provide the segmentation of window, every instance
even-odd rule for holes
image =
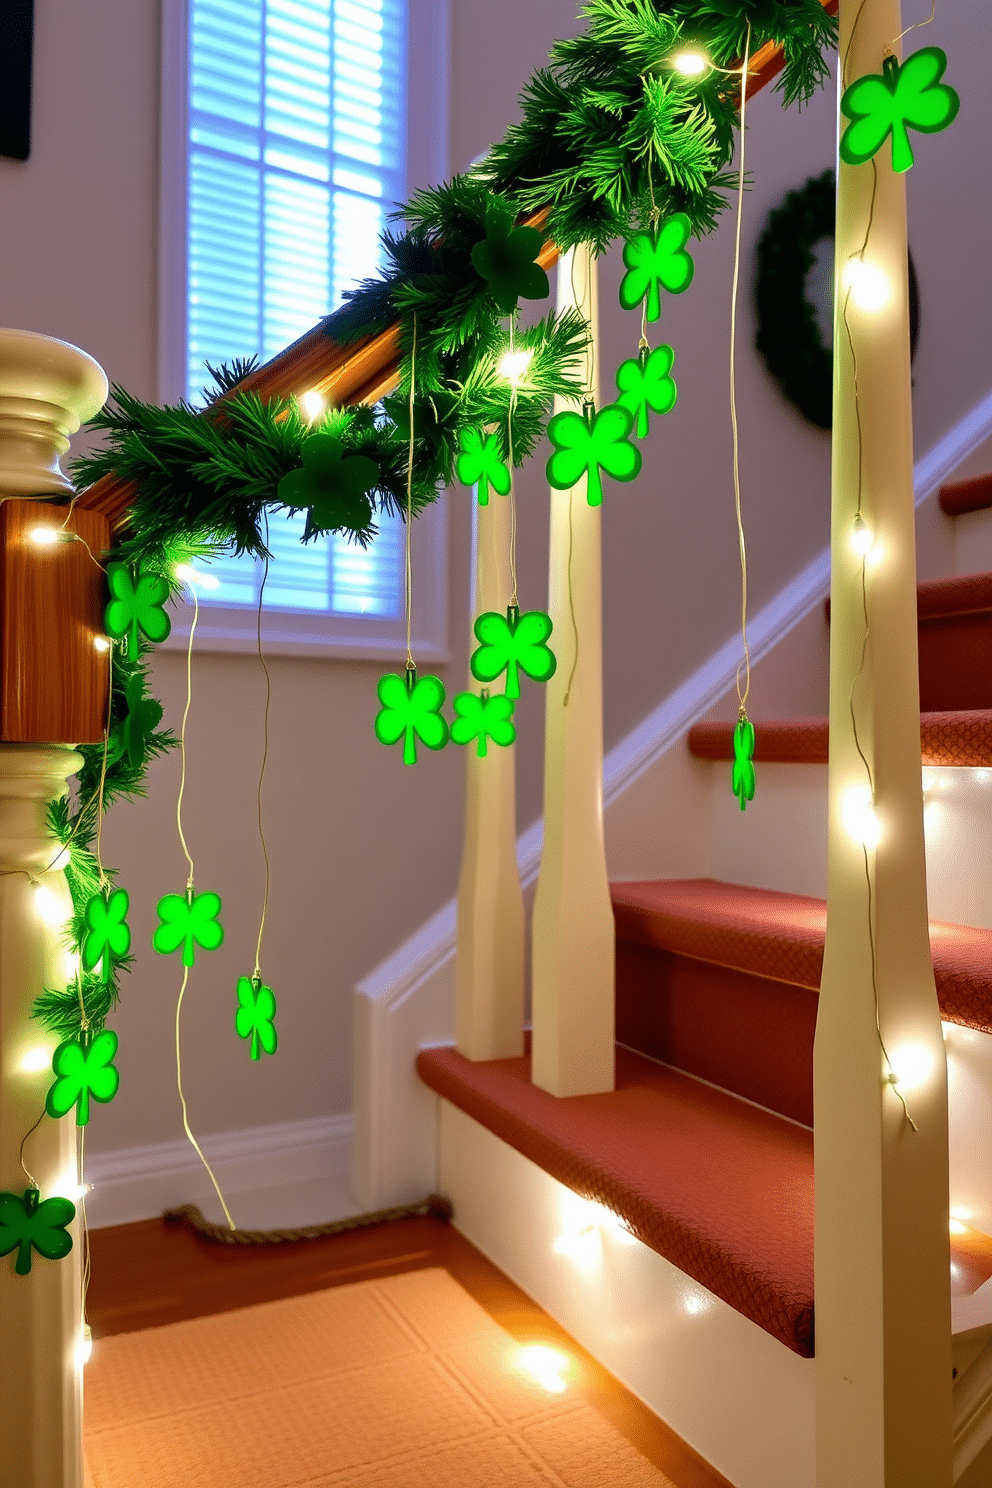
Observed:
[[[164,5],[163,152],[162,397],[199,399],[209,378],[204,365],[252,355],[269,360],[341,303],[344,289],[379,266],[379,238],[391,210],[407,193],[410,177],[440,176],[436,108],[438,63],[444,61],[447,16],[438,0],[186,0],[185,7]],[[264,587],[263,633],[270,649],[393,655],[402,628],[403,522],[394,517],[379,520],[380,535],[367,551],[332,535],[301,547],[303,518],[274,518],[269,535],[273,560]],[[254,559],[231,557],[213,563],[221,587],[205,596],[197,637],[220,649],[238,649],[253,638],[264,565]],[[424,655],[443,654],[444,525],[436,509],[415,523],[418,588],[415,621]],[[179,642],[188,631],[188,615],[173,628]]]

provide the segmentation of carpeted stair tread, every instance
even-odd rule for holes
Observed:
[[[967,709],[921,713],[921,759],[924,766],[992,768],[992,709]],[[828,720],[824,718],[798,719],[755,722],[755,761],[765,763],[827,764],[828,759]],[[733,760],[732,739],[735,721],[695,724],[688,733],[689,751],[698,758],[729,762]],[[991,658],[986,664],[992,675]]]
[[[940,490],[939,501],[942,510],[949,516],[955,516],[992,507],[992,472],[983,475],[953,482],[945,483]]]
[[[618,939],[813,990],[819,989],[826,924],[826,900],[704,879],[617,883],[610,886]],[[931,920],[930,940],[941,1018],[979,1030],[992,1033],[992,930]]]
[[[423,1082],[571,1189],[609,1207],[646,1244],[802,1356],[812,1356],[812,1132],[630,1051],[618,1048],[615,1092],[559,1099],[531,1085],[529,1057],[472,1063],[448,1046],[422,1051],[416,1064]]]

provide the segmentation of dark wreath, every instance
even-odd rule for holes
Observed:
[[[824,343],[812,303],[807,294],[807,278],[815,262],[813,246],[825,236],[833,236],[835,225],[835,174],[831,168],[786,195],[782,204],[773,210],[758,245],[755,293],[758,326],[756,345],[785,396],[816,426],[829,430],[832,423],[832,349]],[[909,257],[909,286],[911,351],[915,357],[919,331],[918,288],[914,265]]]

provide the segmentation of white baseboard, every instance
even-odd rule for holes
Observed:
[[[352,1186],[359,1204],[371,1208],[411,1201],[433,1187],[436,1168],[436,1105],[416,1076],[414,1062],[419,1048],[454,1040],[454,965],[457,905],[453,898],[427,923],[357,985],[353,1001],[355,1121]],[[613,808],[634,783],[654,767],[698,719],[733,686],[740,657],[740,638],[736,633],[607,754],[604,763],[604,808]],[[751,659],[755,664],[824,599],[829,591],[830,554],[826,549],[748,621]],[[917,507],[934,495],[963,460],[992,435],[992,391],[917,462],[914,469],[914,497]],[[525,889],[537,878],[544,830],[539,819],[517,838],[518,868]]]
[[[256,1127],[198,1138],[226,1196],[254,1194],[270,1189],[315,1188],[333,1183],[348,1172],[351,1158],[352,1124],[351,1112],[328,1117]],[[87,1154],[85,1181],[93,1186],[87,1198],[87,1218],[94,1228],[145,1220],[186,1203],[203,1204],[212,1194],[211,1182],[191,1145],[185,1140]]]

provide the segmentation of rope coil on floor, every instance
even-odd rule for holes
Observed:
[[[194,1232],[215,1243],[243,1247],[312,1240],[412,1217],[430,1217],[449,1223],[453,1213],[451,1201],[437,1194],[431,1194],[421,1201],[346,1217],[337,1221],[294,1228],[263,1230],[230,1229],[226,1224],[216,1224],[207,1220],[197,1205],[187,1204],[165,1212],[164,1219],[170,1223],[186,1223]]]

